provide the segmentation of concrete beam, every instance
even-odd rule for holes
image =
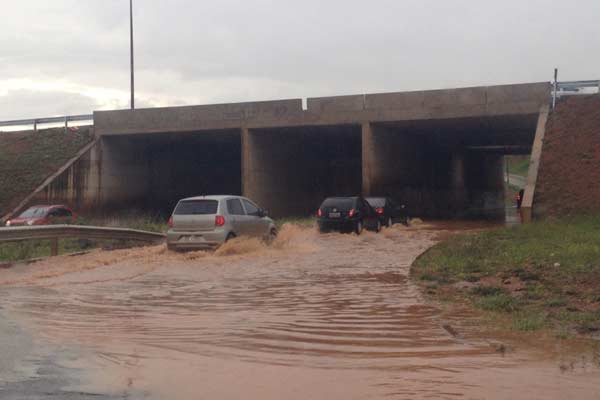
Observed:
[[[212,131],[222,129],[239,129],[249,121],[260,121],[264,124],[275,123],[285,123],[286,120],[302,114],[302,99],[296,99],[288,100],[191,106],[109,111],[99,111],[93,112],[97,135],[119,135],[149,133],[193,132],[204,131]]]
[[[524,190],[524,195],[521,208],[527,210],[526,213],[530,215],[530,211],[533,205],[535,191],[540,163],[547,121],[549,114],[549,106],[547,104],[541,108],[536,129],[536,133],[532,150],[530,163],[527,178],[527,183]]]
[[[541,105],[548,103],[550,83],[539,83],[439,90],[309,98],[306,112],[302,108],[302,99],[210,105],[110,111],[98,111],[94,113],[95,128],[98,135],[127,135],[132,134],[213,131],[223,129],[240,129],[244,126],[251,129],[360,124],[364,121],[387,122],[432,119],[472,118],[491,116],[537,114]]]
[[[316,98],[307,98],[307,110],[309,113],[320,114],[343,111],[361,111],[365,109],[365,95],[350,95],[348,96],[322,97]]]

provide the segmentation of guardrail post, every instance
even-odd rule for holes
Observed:
[[[33,128],[36,133],[37,131],[37,120],[34,120],[33,124]]]
[[[65,116],[64,121],[64,125],[65,133],[67,133],[68,129],[68,116]]]
[[[52,238],[54,239],[50,239],[51,252],[51,256],[57,256],[58,254],[58,238]]]

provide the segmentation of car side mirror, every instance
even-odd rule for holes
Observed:
[[[261,209],[259,211],[259,216],[263,218],[268,216],[269,214],[267,210]]]

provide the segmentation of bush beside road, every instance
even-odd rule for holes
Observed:
[[[428,293],[436,298],[456,302],[466,302],[502,323],[508,320],[513,329],[523,331],[547,329],[562,337],[574,335],[600,336],[600,228],[600,216],[584,216],[575,218],[542,222],[473,234],[463,234],[454,236],[432,248],[416,260],[412,268],[412,275],[422,283]]]

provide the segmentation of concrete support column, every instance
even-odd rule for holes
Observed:
[[[497,217],[502,217],[504,214],[504,160],[502,155],[492,154],[476,154],[469,154],[468,163],[468,178],[469,204],[472,216]]]
[[[241,138],[241,142],[242,148],[241,152],[242,176],[242,195],[260,202],[262,199],[260,195],[259,184],[260,175],[256,170],[255,158],[259,156],[257,149],[249,129],[246,127],[242,127]]]
[[[490,166],[488,178],[491,185],[491,196],[490,207],[495,210],[492,214],[499,218],[504,217],[505,213],[505,187],[504,176],[505,172],[504,163],[504,157],[501,155],[497,155],[489,159]]]
[[[455,213],[460,214],[461,210],[466,210],[468,200],[466,182],[465,155],[461,152],[456,152],[452,154],[451,162],[452,194],[452,207]]]
[[[146,148],[126,137],[109,138],[102,138],[101,167],[101,202],[104,206],[127,207],[133,205],[138,206],[144,203],[148,196],[150,184],[150,169],[148,163],[149,157],[144,154]]]
[[[83,196],[83,207],[89,209],[93,209],[97,207],[101,204],[102,188],[102,146],[102,142],[100,139],[90,151],[89,156],[89,168],[87,171],[85,179],[86,183]]]
[[[372,186],[373,172],[375,156],[374,151],[375,151],[374,146],[373,129],[370,122],[363,122],[362,125],[362,192],[363,196],[367,196],[371,194]]]
[[[526,209],[529,216],[531,213],[531,209],[533,206],[534,197],[540,163],[546,127],[549,114],[549,106],[545,105],[541,108],[538,119],[533,147],[531,157],[527,179],[527,183],[524,189],[524,195],[521,208]]]
[[[278,206],[284,207],[286,204],[281,204],[276,200],[280,197],[278,192],[282,190],[281,185],[273,184],[273,180],[278,171],[279,165],[269,163],[267,156],[277,154],[277,149],[255,136],[257,134],[246,127],[241,128],[241,190],[242,195],[253,200],[276,216],[278,212]]]
[[[247,197],[251,197],[251,184],[250,180],[251,176],[251,162],[250,153],[251,155],[250,144],[249,129],[246,127],[241,127],[241,159],[242,195]]]

